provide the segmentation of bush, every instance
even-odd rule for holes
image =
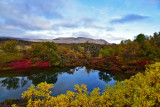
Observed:
[[[14,40],[9,40],[11,41],[7,41],[3,44],[2,44],[1,48],[4,52],[11,53],[15,53],[19,50],[17,49],[18,41]]]
[[[34,59],[39,59],[41,61],[48,62],[48,61],[53,65],[58,65],[59,63],[60,58],[59,57],[57,53],[57,47],[54,43],[48,42],[44,42],[46,43],[36,43],[32,44],[30,50],[29,48],[29,53],[32,57]]]
[[[50,62],[45,62],[37,61],[35,64],[36,67],[47,67],[51,66]]]
[[[122,67],[121,69],[122,64],[121,59],[119,57],[113,56],[108,57],[104,58],[96,59],[91,58],[90,61],[91,61],[90,66],[93,67],[100,68],[112,71],[117,71],[117,72],[121,71]]]
[[[4,64],[2,63],[0,63],[0,69],[4,67]]]
[[[21,59],[23,56],[23,54],[19,53],[8,53],[0,52],[0,63],[4,63],[3,64],[11,62],[15,60]]]
[[[114,52],[112,51],[114,51],[111,46],[108,45],[106,46],[102,49],[100,51],[100,56],[104,57],[108,57],[113,55]]]
[[[78,91],[76,92],[68,91],[66,92],[68,93],[59,95],[56,97],[50,96],[51,92],[50,89],[53,88],[53,84],[41,83],[35,87],[35,86],[32,85],[29,89],[22,94],[22,97],[28,99],[28,106],[31,107],[40,107],[38,106],[45,107],[51,107],[58,106],[68,107],[72,106],[91,107],[132,107],[130,106],[137,107],[158,107],[160,104],[160,93],[159,95],[160,89],[160,63],[157,63],[152,65],[146,70],[145,74],[139,73],[137,75],[133,76],[128,80],[122,81],[123,82],[118,82],[113,86],[112,87],[106,86],[106,88],[102,94],[101,96],[99,90],[99,88],[95,88],[92,92],[88,92],[86,86],[81,84],[81,88],[79,85],[75,85],[75,91]]]
[[[32,66],[31,61],[32,60],[22,59],[18,59],[20,60],[16,60],[8,64],[8,66],[15,69],[28,68]]]
[[[130,71],[144,71],[147,64],[148,66],[149,62],[148,60],[138,60],[138,61],[130,63],[125,67],[124,68]]]

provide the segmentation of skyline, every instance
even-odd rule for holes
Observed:
[[[133,40],[135,36],[141,33],[148,35],[153,35],[154,32],[159,32],[160,22],[159,18],[160,16],[160,0],[136,0],[132,1],[128,0],[66,0],[49,0],[44,1],[42,0],[0,0],[0,36],[9,37],[25,38],[36,39],[54,39],[60,37],[84,37],[98,39],[104,39],[110,43],[120,43],[121,40],[129,39]]]

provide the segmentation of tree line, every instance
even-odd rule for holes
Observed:
[[[130,66],[130,68],[134,65],[141,63],[139,62],[144,62],[143,69],[145,64],[156,62],[160,61],[160,32],[158,33],[154,33],[153,36],[148,36],[144,34],[140,34],[136,36],[134,40],[122,40],[120,44],[112,45],[113,44],[102,45],[90,43],[75,44],[65,45],[58,45],[53,42],[32,43],[31,45],[25,45],[15,40],[10,40],[0,44],[0,67],[3,68],[8,67],[9,63],[13,62],[12,63],[10,67],[14,67],[14,63],[19,64],[22,64],[22,66],[26,65],[31,66],[81,66],[90,66],[101,67],[106,69],[111,68],[114,70],[113,68],[118,69],[124,70],[125,67],[122,66],[127,64],[127,67]],[[97,62],[101,62],[102,65],[97,65]],[[107,60],[111,62],[112,60],[112,63],[107,63]],[[119,62],[119,64],[118,64],[114,62]],[[137,67],[133,68],[137,70]],[[21,69],[21,65],[19,66]],[[104,65],[105,67],[102,66]]]

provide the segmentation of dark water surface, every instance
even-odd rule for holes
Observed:
[[[118,73],[114,73],[108,72],[110,73],[100,71],[98,70],[88,69],[85,67],[67,68],[63,67],[65,68],[60,68],[40,69],[29,69],[14,71],[6,71],[0,72],[0,102],[4,101],[6,99],[17,99],[21,98],[21,94],[25,91],[26,91],[28,87],[32,84],[36,85],[40,83],[45,81],[48,83],[53,83],[55,88],[51,89],[53,97],[54,96],[56,96],[60,94],[65,94],[67,90],[68,91],[74,91],[74,85],[79,84],[79,85],[83,84],[87,85],[87,87],[88,91],[92,91],[95,88],[99,87],[101,92],[105,89],[105,85],[109,84],[107,85],[113,86],[116,82],[117,81],[121,81],[127,78],[125,75]]]

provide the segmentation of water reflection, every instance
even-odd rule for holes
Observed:
[[[27,82],[28,81],[23,78],[25,77],[20,78],[16,77],[8,77],[0,81],[2,87],[6,87],[8,90],[12,89],[16,89],[22,87],[24,87]]]
[[[54,88],[52,90],[53,94],[51,95],[56,96],[60,94],[65,94],[67,90],[68,91],[74,91],[74,85],[79,84],[79,85],[84,84],[86,84],[88,89],[88,91],[92,91],[95,88],[99,87],[101,89],[101,93],[105,87],[106,83],[107,84],[112,86],[117,80],[120,81],[125,79],[126,77],[122,74],[116,73],[112,73],[102,72],[98,70],[87,69],[86,67],[77,67],[75,68],[61,68],[41,69],[34,69],[26,71],[17,71],[14,73],[11,71],[0,72],[1,73],[0,80],[0,102],[4,101],[5,99],[14,98],[21,98],[21,93],[27,90],[28,87],[32,84],[36,85],[40,83],[45,81],[48,83],[52,83],[54,84]]]
[[[99,79],[105,81],[107,83],[112,80],[110,76],[110,75],[105,72],[99,72]]]
[[[49,74],[41,73],[39,74],[35,74],[28,76],[28,79],[33,81],[31,82],[35,85],[36,85],[42,82],[46,81],[48,83],[54,83],[52,84],[57,83],[55,82],[59,79],[57,79],[58,73]]]

